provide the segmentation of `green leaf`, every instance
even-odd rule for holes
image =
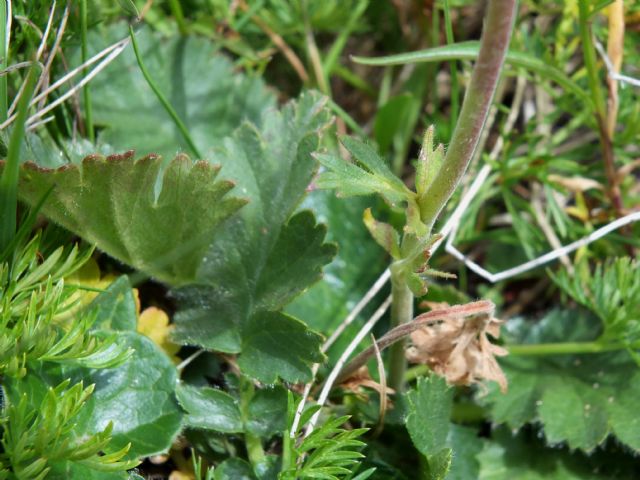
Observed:
[[[183,155],[175,157],[161,175],[161,158],[148,156],[135,161],[131,154],[106,158],[96,155],[85,158],[80,165],[68,165],[54,170],[40,168],[29,162],[21,168],[20,191],[21,198],[34,205],[51,186],[55,186],[42,209],[42,213],[69,230],[81,236],[115,258],[166,282],[179,285],[192,280],[208,246],[212,235],[221,222],[230,216],[245,204],[245,200],[225,195],[233,186],[232,182],[217,179],[219,168],[203,161],[194,163]]]
[[[453,451],[449,448],[445,448],[435,454],[427,456],[428,469],[427,478],[430,480],[443,480],[447,477],[451,467]]]
[[[214,479],[217,480],[258,480],[257,479],[250,465],[245,461],[238,458],[231,458],[221,463],[214,471]]]
[[[121,276],[116,280],[103,292],[95,298],[93,302],[89,305],[88,309],[93,311],[96,316],[93,326],[101,329],[116,330],[135,331],[137,327],[137,320],[136,303],[131,284],[126,276]]]
[[[161,89],[184,123],[199,150],[205,152],[218,145],[221,139],[229,135],[245,120],[258,123],[264,110],[275,106],[275,97],[258,76],[247,76],[236,72],[232,63],[224,56],[218,53],[219,47],[208,39],[194,36],[177,36],[167,38],[146,28],[137,29],[136,38],[145,64],[155,82]],[[93,117],[94,123],[105,127],[98,139],[118,150],[136,149],[140,154],[158,154],[168,159],[174,157],[176,153],[189,151],[180,131],[159,102],[140,72],[132,49],[128,48],[91,82]],[[90,55],[127,36],[126,25],[119,25],[105,30],[95,29],[89,36]]]
[[[279,375],[286,381],[295,382],[309,377],[309,364],[322,362],[324,357],[317,347],[323,339],[320,335],[309,330],[303,322],[281,312],[261,311],[251,316],[242,329],[242,353],[237,362],[243,372],[266,383],[275,383]]]
[[[305,320],[313,328],[322,332],[330,332],[338,326],[349,313],[350,308],[357,303],[386,266],[386,255],[374,242],[362,221],[362,212],[369,205],[368,198],[337,198],[334,193],[322,190],[315,190],[306,197],[300,208],[311,209],[328,228],[328,239],[338,245],[338,253],[332,262],[325,267],[323,279],[306,291],[287,306],[286,311],[292,315]],[[341,351],[341,342],[348,342],[355,334],[358,327],[355,322],[352,326],[356,331],[347,330],[332,350],[337,352]]]
[[[335,246],[323,244],[326,228],[316,225],[313,215],[308,210],[292,215],[312,179],[317,166],[311,154],[318,146],[319,134],[328,125],[329,117],[324,107],[325,100],[312,92],[285,106],[281,112],[271,111],[266,116],[261,130],[249,124],[244,125],[216,151],[213,160],[222,164],[223,175],[236,181],[240,191],[250,199],[250,203],[215,238],[200,269],[196,286],[173,291],[180,306],[176,319],[175,337],[178,342],[231,353],[240,353],[239,363],[245,372],[264,382],[272,382],[278,376],[292,383],[310,378],[310,365],[323,358],[319,351],[321,338],[292,317],[279,313],[280,309],[321,277],[321,269],[335,254]],[[295,348],[284,349],[280,341]]]
[[[406,425],[412,440],[417,449],[426,456],[439,455],[446,444],[453,398],[453,389],[447,386],[446,382],[443,378],[436,375],[419,378],[415,389],[409,391],[406,395],[408,403],[408,413],[406,421]]]
[[[316,158],[328,170],[321,174],[316,184],[320,188],[337,190],[338,194],[344,196],[369,195],[377,192],[392,205],[411,199],[414,195],[399,178],[394,175],[384,161],[371,145],[351,137],[342,137],[341,142],[353,157],[353,163],[344,160],[336,154],[315,154]]]
[[[448,446],[453,450],[453,457],[451,467],[447,479],[450,480],[462,480],[478,478],[479,470],[479,464],[475,456],[483,449],[483,442],[478,436],[478,431],[474,428],[459,425],[451,423],[449,429],[449,433],[447,441]]]
[[[638,262],[627,257],[622,257],[596,266],[591,273],[585,259],[576,266],[576,275],[570,275],[562,270],[554,279],[558,285],[576,301],[592,311],[600,318],[603,323],[604,329],[602,339],[614,341],[621,340],[630,343],[640,340],[640,321],[636,315],[640,307],[640,266]]]
[[[249,404],[248,409],[249,417],[245,427],[248,432],[254,435],[264,438],[268,438],[283,431],[286,427],[287,403],[287,390],[281,386],[274,386],[261,389],[256,391]]]
[[[386,103],[379,108],[376,114],[374,125],[374,137],[382,153],[386,152],[393,146],[402,146],[406,144],[410,141],[414,131],[415,121],[419,115],[421,106],[421,101],[412,94],[405,93],[398,96],[390,98]]]
[[[628,353],[622,351],[610,353],[566,356],[522,357],[509,356],[499,360],[509,381],[509,391],[503,395],[494,390],[486,397],[479,399],[490,407],[493,421],[506,424],[516,430],[527,422],[542,422],[547,441],[551,444],[565,442],[573,449],[579,449],[589,452],[602,443],[609,434],[615,435],[619,441],[636,451],[640,450],[640,424],[634,402],[640,394],[640,370]],[[526,343],[593,340],[599,331],[598,321],[583,312],[554,310],[536,325],[532,327],[526,323],[512,321],[512,336],[516,335]]]
[[[395,259],[400,259],[400,238],[398,232],[390,225],[376,220],[373,216],[369,208],[364,211],[363,220],[365,225],[376,242],[381,246]]]
[[[176,393],[178,401],[187,414],[184,418],[184,424],[192,428],[212,430],[225,433],[234,433],[243,431],[242,419],[238,404],[234,398],[225,392],[211,388],[199,388],[184,384],[177,384]]]
[[[114,424],[112,446],[121,447],[131,442],[130,454],[136,456],[147,456],[167,451],[180,430],[182,415],[174,397],[177,373],[175,367],[167,356],[148,338],[134,332],[121,332],[121,336],[125,342],[135,353],[127,362],[117,368],[104,370],[68,369],[63,370],[66,377],[83,379],[86,384],[95,384],[94,392],[87,402],[87,407],[82,411],[77,434],[97,432],[109,422]]]
[[[480,43],[476,41],[470,41],[413,52],[375,58],[353,57],[355,62],[367,65],[383,66],[427,62],[438,62],[454,60],[475,60],[479,52]],[[591,101],[586,92],[560,70],[534,55],[524,52],[509,51],[505,59],[506,64],[527,69],[553,81],[578,97],[589,102]]]
[[[609,451],[598,452],[590,456],[579,453],[571,453],[566,449],[553,449],[543,448],[539,439],[534,437],[535,433],[522,432],[516,436],[504,428],[493,432],[491,441],[485,441],[483,450],[477,457],[480,467],[479,475],[472,477],[482,480],[581,480],[630,479],[635,478],[634,472],[636,462],[620,454]]]

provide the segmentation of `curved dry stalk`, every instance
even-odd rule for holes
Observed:
[[[490,301],[486,300],[482,300],[462,305],[458,305],[428,312],[417,317],[413,321],[397,326],[378,340],[376,346],[369,347],[354,358],[340,373],[336,380],[336,384],[345,380],[366,363],[376,353],[376,348],[381,351],[390,346],[403,339],[415,331],[428,326],[432,326],[440,322],[452,319],[457,319],[483,315],[484,316],[492,316],[496,306]]]

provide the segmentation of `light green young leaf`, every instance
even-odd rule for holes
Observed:
[[[191,428],[211,430],[226,433],[234,433],[244,431],[239,407],[235,399],[226,392],[208,387],[200,388],[180,383],[176,388],[176,395],[179,403],[187,413],[184,419],[184,424]]]
[[[406,395],[408,403],[408,414],[406,420],[407,429],[415,446],[420,452],[428,457],[432,455],[439,455],[446,445],[449,428],[449,422],[453,399],[453,389],[447,386],[446,382],[443,378],[436,375],[419,378],[415,389],[409,391]]]
[[[232,62],[219,52],[219,47],[208,39],[194,36],[177,36],[167,38],[146,28],[139,28],[135,35],[146,67],[184,123],[199,150],[205,152],[218,145],[223,138],[231,134],[245,119],[257,124],[261,120],[262,112],[275,106],[275,95],[267,89],[260,77],[243,75],[235,70]],[[189,151],[181,133],[159,102],[140,72],[132,48],[129,47],[91,82],[93,117],[95,123],[104,127],[99,136],[100,142],[109,144],[117,150],[135,149],[140,155],[157,154],[167,159],[172,158],[179,152]],[[127,36],[127,26],[122,24],[105,29],[91,29],[88,42],[91,55]]]
[[[308,210],[292,215],[316,172],[316,163],[311,154],[318,146],[320,132],[327,127],[330,119],[324,107],[325,100],[313,93],[307,93],[284,107],[281,112],[269,111],[262,122],[262,130],[246,123],[213,154],[213,161],[222,164],[223,175],[236,181],[240,192],[251,201],[216,237],[206,255],[197,279],[199,285],[174,291],[180,306],[176,318],[175,338],[178,342],[231,353],[240,353],[239,362],[245,373],[266,382],[272,382],[278,376],[288,381],[295,382],[309,378],[311,364],[322,359],[319,349],[321,338],[296,319],[278,312],[289,302],[321,277],[321,268],[335,255],[335,246],[323,244],[326,228],[316,225],[313,215]],[[276,356],[274,349],[278,342],[302,347],[283,350],[279,343]],[[247,354],[251,359],[242,359]]]
[[[445,480],[447,477],[451,467],[453,452],[451,448],[444,448],[437,453],[427,456],[428,469],[427,476],[428,480]]]
[[[378,154],[373,147],[361,141],[351,137],[342,137],[341,142],[352,155],[353,163],[348,162],[333,154],[315,154],[316,158],[328,170],[321,174],[317,182],[318,188],[335,189],[339,195],[347,196],[379,194],[391,204],[395,204],[411,199],[415,196],[404,184],[399,178],[394,175],[384,161]]]
[[[555,444],[565,441],[570,448],[589,452],[602,443],[609,434],[615,435],[619,441],[636,451],[640,450],[640,423],[634,403],[640,394],[640,370],[627,352],[619,352],[575,356],[509,357],[499,360],[511,386],[505,395],[493,390],[486,396],[479,399],[490,407],[493,421],[506,424],[516,430],[527,422],[542,422],[547,443]],[[528,322],[512,323],[512,336],[514,329],[521,343],[589,341],[598,335],[598,323],[589,315],[572,311],[556,311],[550,312],[537,326],[531,327]]]
[[[400,259],[400,238],[398,232],[390,225],[376,220],[373,216],[370,207],[364,211],[363,220],[365,225],[376,242],[381,246],[395,259]]]
[[[85,158],[81,165],[70,165],[53,170],[40,168],[27,162],[21,169],[20,184],[20,197],[32,205],[51,187],[55,186],[42,209],[42,213],[69,230],[81,236],[115,258],[168,283],[179,285],[193,280],[214,232],[221,222],[233,214],[245,204],[246,200],[226,195],[233,186],[232,182],[217,179],[219,168],[203,161],[194,163],[182,154],[171,161],[165,171],[161,174],[161,159],[157,157],[145,157],[136,161],[130,154],[105,158],[97,155]],[[157,196],[158,182],[162,182]]]

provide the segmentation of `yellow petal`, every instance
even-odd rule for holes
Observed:
[[[180,346],[170,341],[169,336],[173,326],[169,324],[169,316],[162,310],[155,307],[149,307],[140,314],[138,321],[138,332],[148,337],[161,348],[165,351],[165,352],[175,363],[179,363],[180,359],[174,355],[179,351]]]

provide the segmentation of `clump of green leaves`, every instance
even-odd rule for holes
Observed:
[[[403,278],[415,296],[423,296],[427,290],[426,276],[441,274],[426,267],[430,256],[429,249],[440,238],[430,232],[431,226],[425,223],[424,212],[429,200],[429,190],[436,175],[441,168],[444,156],[444,148],[442,144],[434,148],[434,131],[433,126],[426,131],[422,148],[416,167],[416,191],[412,191],[391,170],[372,145],[351,137],[345,137],[340,140],[342,144],[352,156],[352,162],[346,161],[336,155],[328,154],[316,154],[316,157],[327,170],[321,174],[317,185],[322,188],[335,189],[340,196],[349,196],[379,194],[390,206],[402,208],[405,214],[406,219],[402,234],[398,233],[393,226],[375,219],[369,209],[364,212],[364,221],[372,236],[394,259],[391,268],[395,278]]]
[[[299,445],[295,445],[295,438],[290,438],[290,432],[294,419],[297,404],[293,400],[293,395],[289,392],[288,414],[289,421],[284,436],[282,470],[278,477],[279,480],[301,480],[314,479],[337,480],[345,479],[364,480],[372,475],[376,469],[369,469],[354,477],[354,473],[359,462],[365,456],[359,451],[367,445],[358,438],[368,431],[368,428],[345,429],[341,427],[349,420],[349,416],[345,416],[327,419],[324,423],[301,441]],[[318,406],[312,406],[305,410],[302,415],[295,435],[296,439],[313,415],[322,407]]]
[[[571,275],[565,271],[561,271],[555,278],[557,284],[576,301],[596,314],[602,322],[604,327],[600,340],[604,342],[615,341],[623,341],[631,350],[639,348],[637,344],[640,340],[640,321],[636,315],[640,308],[640,266],[637,261],[626,256],[598,264],[591,270],[587,261],[584,260],[577,264],[575,274]]]
[[[36,236],[10,261],[0,265],[0,379],[4,401],[0,418],[0,479],[43,479],[55,468],[69,461],[88,469],[114,472],[128,470],[138,463],[132,460],[120,460],[129,452],[130,444],[105,455],[111,440],[112,424],[91,435],[78,437],[74,429],[83,407],[94,390],[94,386],[84,387],[81,381],[71,386],[68,379],[43,391],[45,385],[36,380],[43,368],[52,364],[99,369],[109,368],[122,364],[131,356],[132,351],[120,343],[115,335],[99,335],[90,330],[97,316],[83,311],[68,320],[61,320],[63,314],[76,305],[72,297],[79,287],[66,287],[64,278],[78,270],[90,256],[91,250],[67,249],[60,247],[43,259],[40,253],[40,236]]]

